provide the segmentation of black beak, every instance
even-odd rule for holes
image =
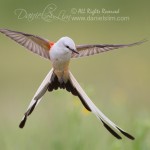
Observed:
[[[67,48],[74,53],[79,54],[79,52],[75,49],[73,49],[66,45],[66,49]]]
[[[79,54],[79,52],[77,50],[71,49],[70,50],[74,53]]]

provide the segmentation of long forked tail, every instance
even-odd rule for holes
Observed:
[[[47,75],[43,81],[38,89],[29,105],[29,106],[19,126],[21,128],[23,128],[26,122],[28,116],[33,112],[34,108],[38,105],[41,100],[43,95],[44,95],[47,90],[50,92],[54,90],[57,90],[58,88],[65,89],[69,92],[71,92],[73,95],[78,96],[85,108],[90,111],[94,113],[97,118],[101,121],[106,129],[113,135],[117,138],[119,139],[123,139],[122,138],[118,133],[118,132],[121,133],[128,138],[133,140],[134,138],[133,136],[126,132],[122,129],[116,125],[105,116],[95,105],[86,94],[81,87],[74,77],[70,71],[69,74],[69,78],[67,82],[59,82],[59,81],[52,68],[51,70]]]

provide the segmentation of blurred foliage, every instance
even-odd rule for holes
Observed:
[[[0,48],[1,52],[0,59],[0,71],[1,69],[0,79],[0,149],[9,150],[23,150],[30,149],[42,150],[40,149],[71,150],[107,149],[122,150],[130,149],[139,150],[149,150],[150,146],[149,142],[150,136],[150,94],[149,90],[150,84],[150,60],[149,41],[141,45],[130,48],[121,49],[95,56],[71,61],[70,67],[72,72],[90,97],[105,114],[120,126],[131,133],[136,137],[135,141],[130,141],[124,137],[122,141],[116,140],[113,136],[109,134],[92,114],[85,111],[78,99],[66,92],[61,90],[46,94],[39,106],[29,118],[25,128],[22,130],[18,128],[20,120],[29,102],[40,83],[51,68],[51,64],[35,55],[29,53],[22,47],[0,34]],[[122,44],[135,42],[150,37],[150,32],[149,28],[150,24],[150,8],[149,10],[150,1],[146,0],[140,1],[106,0],[82,1],[72,1],[66,0],[62,1],[32,0],[34,1],[5,0],[1,0],[0,5],[0,28],[5,28],[37,35],[56,41],[61,37],[66,35],[71,37],[77,44],[98,43]],[[130,21],[74,21],[70,20],[64,21],[58,20],[54,20],[47,22],[40,18],[29,21],[26,19],[18,19],[14,13],[16,9],[24,9],[29,13],[41,13],[47,5],[52,3],[57,6],[56,15],[64,9],[67,14],[74,15],[70,13],[73,7],[77,10],[85,8],[96,9],[120,10],[119,16],[130,16]],[[76,14],[80,17],[88,14]]]

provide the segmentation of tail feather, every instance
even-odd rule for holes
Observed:
[[[67,81],[59,82],[58,78],[55,74],[52,68],[51,70],[43,81],[42,83],[35,94],[22,120],[19,126],[21,128],[23,128],[26,122],[28,116],[32,113],[35,108],[39,103],[41,101],[42,97],[48,89],[49,93],[50,92],[59,88],[62,89],[66,89],[67,91],[72,93],[73,95],[78,96],[85,108],[90,111],[94,113],[97,118],[102,122],[104,126],[110,133],[116,137],[116,138],[121,139],[121,136],[116,132],[119,132],[130,139],[132,139],[133,141],[134,137],[133,136],[126,132],[116,125],[103,114],[95,105],[86,94],[81,87],[74,77],[70,71],[69,73],[69,77]]]
[[[71,72],[69,72],[70,80],[71,81],[73,85],[81,96],[82,96],[83,100],[89,108],[95,115],[103,124],[106,129],[113,135],[117,138],[120,139],[121,139],[121,136],[116,132],[119,132],[128,138],[132,140],[134,140],[134,137],[133,136],[126,132],[122,129],[116,125],[103,114],[95,105],[86,94],[81,87],[74,77]]]
[[[91,111],[91,110],[84,100],[83,98],[77,90],[73,85],[70,79],[68,79],[66,83],[65,81],[63,82],[59,82],[58,78],[55,74],[54,72],[52,76],[53,76],[53,77],[51,81],[51,82],[48,87],[48,91],[50,91],[50,92],[54,90],[57,90],[58,88],[62,89],[66,89],[67,91],[72,93],[73,95],[78,96],[85,108],[89,111]]]
[[[122,139],[122,137],[118,134],[108,125],[100,118],[101,121],[106,129],[114,136],[118,139]]]
[[[29,105],[27,110],[22,119],[19,125],[20,128],[23,128],[24,127],[27,120],[27,117],[32,113],[35,108],[39,103],[41,101],[42,97],[45,93],[47,90],[49,83],[50,85],[50,81],[53,71],[53,69],[51,69],[51,70],[47,75],[41,84],[34,96]]]

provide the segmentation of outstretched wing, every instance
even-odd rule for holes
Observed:
[[[42,38],[38,36],[33,35],[20,32],[8,30],[9,29],[0,29],[0,32],[4,34],[10,38],[26,48],[32,52],[37,54],[47,59],[50,59],[49,52],[51,45],[50,47],[50,42],[46,39]]]
[[[122,139],[120,135],[117,132],[117,131],[121,133],[128,138],[132,140],[134,139],[134,137],[128,133],[126,132],[122,129],[116,125],[103,114],[95,105],[86,94],[81,87],[74,77],[70,71],[69,74],[70,80],[72,84],[77,91],[80,96],[86,105],[95,115],[103,124],[106,129],[113,135],[117,138],[120,139]]]
[[[93,55],[108,51],[120,48],[130,47],[132,46],[139,45],[146,41],[147,40],[142,40],[144,41],[135,42],[137,43],[127,44],[116,45],[110,44],[103,44],[87,45],[77,45],[76,48],[79,53],[80,54],[74,53],[72,54],[72,58],[77,58],[87,56]]]

